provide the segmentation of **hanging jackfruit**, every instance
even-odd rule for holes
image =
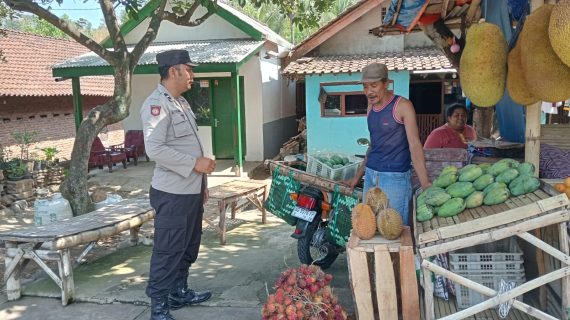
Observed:
[[[567,2],[559,2],[554,8],[550,17],[549,27],[548,32],[551,45],[554,51],[562,62],[570,68],[570,2],[566,1]]]
[[[507,69],[507,55],[508,49],[507,44],[502,32],[498,26],[491,23],[484,22],[482,23],[473,25],[468,29],[466,39],[466,45],[462,54],[460,62],[460,73],[461,85],[466,96],[476,105],[482,107],[487,107],[494,106],[503,96],[505,88]]]
[[[563,101],[570,98],[570,68],[565,65],[556,54],[550,43],[548,32],[550,18],[554,5],[545,4],[538,8],[527,18],[521,33],[521,61],[527,85],[533,95],[541,100],[551,102]]]
[[[527,85],[521,63],[521,41],[519,37],[515,46],[508,54],[508,62],[507,85],[508,92],[513,101],[524,106],[533,104],[539,101],[539,99],[533,96]]]

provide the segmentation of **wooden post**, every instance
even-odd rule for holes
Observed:
[[[429,269],[422,268],[423,273],[424,285],[424,305],[425,311],[424,309],[425,320],[434,320],[435,318],[434,302],[434,298],[433,294],[434,286],[432,282],[432,273]]]
[[[58,265],[60,280],[61,278],[62,305],[65,306],[74,299],[74,286],[73,271],[72,267],[70,254],[69,249],[64,249],[59,251],[60,255],[60,259],[58,261]]]
[[[140,229],[140,225],[139,227],[135,227],[130,229],[130,244],[134,246],[138,244],[138,234]]]
[[[21,286],[20,282],[21,268],[21,261],[22,255],[11,257],[6,253],[5,260],[5,266],[6,274],[9,277],[6,279],[7,296],[8,300],[18,300],[21,296]],[[6,241],[5,246],[7,251],[10,248],[17,248],[17,242]],[[14,260],[15,265],[12,265]],[[11,272],[7,272],[11,270]]]
[[[525,162],[533,163],[536,169],[534,173],[537,178],[539,173],[540,151],[540,125],[541,105],[541,101],[534,104],[526,106],[526,127],[525,138],[526,136],[525,145]],[[533,11],[544,4],[544,0],[531,0],[531,11]]]
[[[234,147],[235,175],[239,178],[241,175],[241,171],[243,167],[243,151],[242,130],[241,107],[242,109],[241,102],[240,78],[237,72],[231,72],[231,83],[233,102],[232,106],[233,108],[233,133]]]
[[[375,280],[376,293],[378,305],[378,311],[379,319],[398,319],[398,306],[396,294],[396,285],[393,264],[388,247],[385,245],[376,245],[374,248],[374,256]]]
[[[373,306],[371,284],[370,285],[367,257],[367,252],[356,250],[349,247],[347,249],[347,254],[351,287],[354,296],[355,308],[357,319],[364,320],[373,320],[374,309]]]
[[[224,200],[220,200],[218,203],[218,209],[220,214],[219,221],[219,227],[221,231],[220,244],[225,246],[226,242],[226,204]]]
[[[412,245],[405,247],[403,242],[399,253],[400,273],[400,280],[402,307],[402,316],[403,320],[419,320],[420,316],[418,311],[420,307],[419,305],[418,288],[416,278],[414,255]]]
[[[570,285],[570,277],[567,276],[561,279],[562,285],[562,309],[563,307],[562,318],[563,320],[567,320],[569,316],[570,310],[570,291],[569,293]],[[566,223],[558,223],[559,235],[559,240],[560,250],[567,256],[569,255],[570,251],[568,240],[568,233]]]

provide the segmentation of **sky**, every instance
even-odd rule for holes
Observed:
[[[103,17],[98,1],[92,0],[83,1],[81,0],[64,0],[61,5],[57,4],[55,1],[51,3],[51,11],[56,15],[60,17],[66,14],[74,21],[83,18],[89,21],[94,28],[98,27],[103,21]]]

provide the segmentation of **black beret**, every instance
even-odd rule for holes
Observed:
[[[172,66],[180,64],[186,64],[193,67],[199,66],[192,62],[190,58],[187,50],[179,49],[161,52],[156,55],[157,63],[159,67],[165,67]]]

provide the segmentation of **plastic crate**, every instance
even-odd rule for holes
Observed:
[[[353,156],[349,155],[345,155],[337,153],[320,153],[313,155],[308,155],[307,172],[313,174],[326,178],[337,181],[350,179],[354,177],[363,159]],[[340,168],[333,168],[327,164],[321,161],[316,157],[325,157],[329,158],[334,155],[337,155],[348,158],[350,164],[348,164]]]
[[[471,280],[483,285],[496,291],[498,291],[500,287],[500,283],[501,279],[507,282],[514,282],[518,286],[525,282],[524,270],[520,272],[511,274],[496,273],[491,275],[465,274],[459,274]],[[489,297],[456,283],[454,283],[455,287],[456,299],[458,309],[465,309],[489,299]],[[518,296],[516,300],[522,300],[522,296]]]
[[[452,264],[456,262],[460,263],[481,262],[479,263],[494,262],[519,262],[524,261],[523,254],[518,245],[516,239],[516,238],[510,238],[488,244],[486,247],[478,247],[466,249],[449,254],[450,262]]]
[[[450,261],[450,270],[455,272],[456,271],[496,271],[511,270],[515,271],[520,270],[524,270],[524,261],[520,260],[521,261],[504,261],[482,262],[456,262]]]

